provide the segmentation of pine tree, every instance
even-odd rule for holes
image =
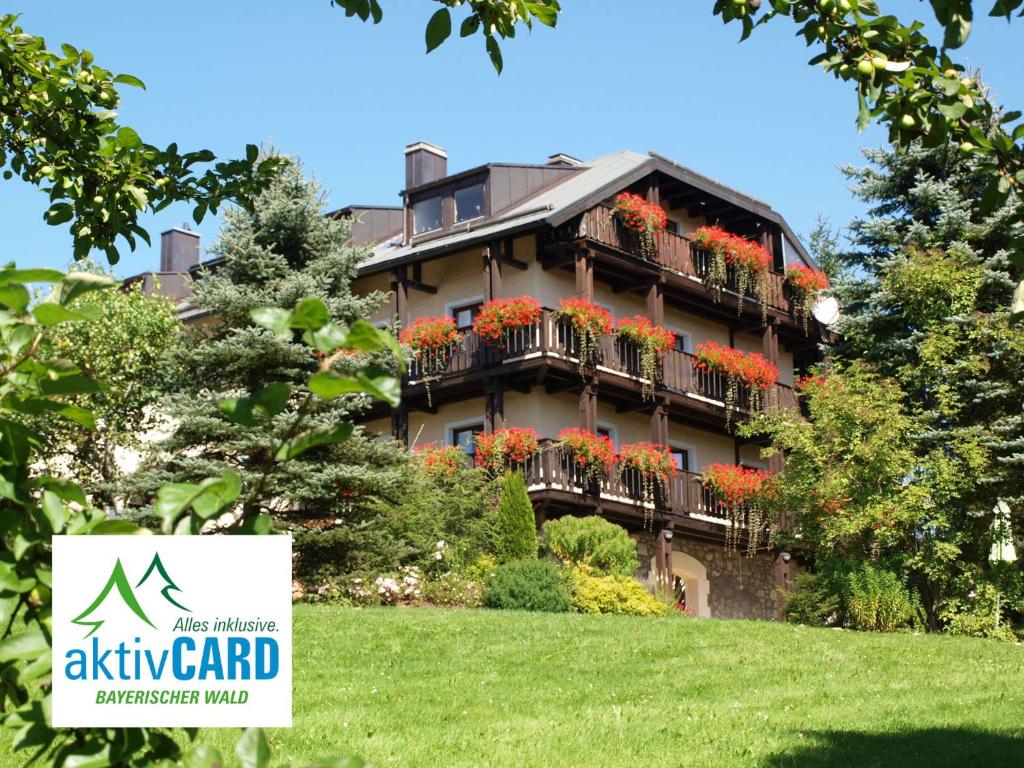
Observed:
[[[1024,530],[1024,328],[1010,324],[1008,310],[1015,285],[1009,259],[1011,242],[1022,235],[1013,222],[1021,217],[1020,202],[1010,202],[993,213],[981,215],[979,205],[987,180],[974,159],[953,147],[925,148],[916,145],[904,151],[880,150],[866,152],[869,167],[844,169],[858,197],[870,206],[867,216],[854,221],[848,231],[853,249],[838,255],[846,269],[834,285],[845,310],[835,357],[840,364],[861,358],[900,384],[913,420],[918,455],[941,456],[959,466],[959,482],[934,499],[936,524],[921,537],[922,567],[976,574],[988,570],[989,532],[994,505],[1001,499],[1011,504],[1015,535]]]
[[[532,504],[529,498],[524,478],[521,472],[507,473],[504,479],[497,517],[495,550],[499,561],[503,563],[518,560],[536,558],[538,551],[538,542],[535,519]]]
[[[231,469],[241,474],[244,499],[299,533],[314,531],[338,540],[338,552],[348,553],[359,547],[352,542],[373,526],[371,504],[396,493],[404,455],[397,443],[376,441],[357,433],[343,443],[311,449],[287,462],[275,462],[273,450],[293,427],[301,408],[305,428],[336,425],[350,420],[370,404],[369,397],[350,395],[327,401],[307,397],[306,382],[313,370],[310,348],[297,339],[281,339],[252,321],[250,311],[263,307],[292,308],[305,297],[318,297],[326,303],[333,321],[347,323],[370,316],[384,298],[382,294],[356,297],[349,288],[366,250],[349,246],[350,224],[324,216],[324,198],[315,182],[305,179],[299,165],[287,164],[267,190],[257,198],[251,211],[237,209],[227,212],[210,267],[196,283],[191,304],[210,317],[180,355],[179,365],[186,372],[184,385],[163,403],[174,432],[157,447],[150,464],[161,469],[148,479],[152,486],[167,482],[195,482]],[[289,382],[293,392],[284,411],[271,419],[258,420],[254,427],[229,422],[217,405],[225,399],[255,392],[274,382]],[[339,363],[339,372],[351,374],[358,361]]]

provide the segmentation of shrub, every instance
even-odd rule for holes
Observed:
[[[503,563],[537,557],[538,547],[535,518],[522,473],[518,472],[506,475],[504,481],[497,513],[495,551],[499,562]]]
[[[638,567],[636,545],[623,528],[597,516],[577,517],[568,516],[548,521],[543,525],[543,536],[546,549],[566,566],[584,566],[597,576],[615,575],[630,577]]]
[[[972,590],[965,599],[954,599],[947,602],[941,613],[941,617],[947,624],[947,630],[950,634],[995,639],[1010,642],[1016,642],[1017,638],[1004,614],[1008,606],[1004,603],[1004,599],[994,585],[987,583],[981,583]]]
[[[859,629],[883,631],[894,631],[914,626],[918,620],[920,608],[918,601],[907,589],[900,577],[894,572],[864,563],[847,574],[844,598],[846,612],[852,626]]]
[[[483,598],[483,591],[479,582],[451,573],[446,573],[434,580],[424,582],[421,587],[421,596],[424,601],[434,606],[473,608],[481,606]]]
[[[588,573],[586,568],[575,568],[571,577],[572,590],[571,600],[574,608],[580,612],[594,614],[619,614],[649,616],[664,616],[667,612],[667,606],[649,593],[646,588],[632,577],[619,575],[609,575],[599,576]]]
[[[790,591],[782,590],[782,595],[786,602],[783,612],[787,620],[813,626],[828,626],[836,624],[840,618],[841,599],[829,581],[819,574],[806,573],[796,577]]]
[[[487,584],[483,604],[490,608],[550,612],[563,612],[571,610],[571,601],[558,569],[552,562],[539,560],[520,560],[501,565]]]

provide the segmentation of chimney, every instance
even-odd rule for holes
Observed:
[[[429,143],[421,141],[409,145],[405,148],[406,178],[405,188],[410,189],[443,178],[447,175],[447,154],[445,150]]]
[[[161,238],[160,271],[166,273],[182,273],[199,264],[199,234],[191,231],[184,228],[173,228],[162,233]]]

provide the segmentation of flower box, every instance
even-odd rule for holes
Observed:
[[[560,431],[555,448],[565,456],[589,478],[595,484],[608,475],[616,457],[614,447],[609,437],[592,433],[587,430],[576,428],[568,428]]]
[[[508,348],[509,337],[511,333],[531,327],[540,321],[543,311],[537,299],[529,296],[520,297],[490,300],[483,305],[473,324],[473,329],[484,343],[493,348],[503,350]]]
[[[581,297],[575,297],[567,299],[561,299],[557,317],[566,319],[571,326],[579,343],[578,357],[581,370],[594,367],[600,362],[600,345],[603,335],[612,333],[613,323],[611,314],[605,309]]]
[[[699,369],[718,373],[726,377],[727,386],[725,394],[727,421],[731,418],[731,413],[736,408],[739,392],[738,388],[741,384],[749,389],[751,409],[759,409],[763,403],[763,394],[778,381],[779,372],[777,367],[758,353],[747,353],[709,340],[699,345],[695,351],[695,366]]]
[[[653,396],[654,384],[660,378],[662,357],[674,347],[676,338],[674,333],[660,326],[654,324],[647,318],[641,315],[621,319],[616,330],[618,337],[636,345],[640,351],[641,376],[644,380],[642,386],[644,400]]]
[[[638,237],[641,255],[648,259],[654,259],[657,255],[655,240],[656,235],[665,229],[667,222],[667,215],[660,205],[648,201],[640,195],[624,192],[615,197],[613,205],[614,215],[624,228]]]
[[[809,321],[814,304],[820,291],[825,290],[829,287],[829,281],[827,275],[823,272],[801,264],[792,264],[787,267],[786,274],[786,283],[790,290],[791,296],[791,306],[794,317],[802,322],[805,333],[809,331]]]
[[[514,465],[521,465],[539,452],[539,435],[534,429],[513,427],[498,430],[489,435],[479,434],[475,436],[476,450],[476,464],[494,474],[501,474]]]
[[[694,243],[710,253],[711,259],[707,274],[704,278],[705,286],[712,290],[717,301],[723,288],[728,284],[730,268],[734,270],[736,278],[736,289],[741,297],[752,291],[761,304],[763,322],[767,315],[767,299],[769,288],[769,274],[772,264],[772,257],[765,246],[750,239],[727,231],[717,226],[702,226],[694,233]],[[742,313],[743,299],[737,301],[737,314]]]

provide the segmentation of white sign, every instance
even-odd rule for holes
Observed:
[[[291,540],[285,536],[83,536],[53,536],[53,673],[52,724],[57,727],[278,727],[291,725]]]

